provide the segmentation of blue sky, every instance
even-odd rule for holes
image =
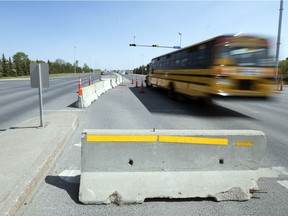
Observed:
[[[74,61],[74,52],[80,65],[87,63],[91,68],[110,69],[131,69],[150,62],[153,57],[172,51],[172,49],[135,47],[129,47],[129,43],[134,43],[134,35],[136,44],[145,44],[150,45],[155,44],[169,46],[179,46],[180,42],[179,31],[182,35],[182,47],[223,34],[235,34],[239,32],[246,34],[255,34],[271,38],[275,46],[277,36],[280,0],[262,1],[217,1],[212,1],[64,1],[60,2],[56,1],[0,1],[0,25],[1,33],[0,54],[4,53],[7,58],[12,56],[18,51],[24,52],[33,60],[37,59],[54,61],[59,58],[71,63]],[[284,2],[281,40],[280,59],[288,58],[288,43],[287,39],[288,33],[287,25],[288,17],[288,4]]]

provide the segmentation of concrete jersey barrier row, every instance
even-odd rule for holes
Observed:
[[[214,197],[217,201],[226,200],[248,200],[251,196],[250,189],[257,189],[257,171],[260,161],[264,154],[266,146],[266,139],[265,134],[259,131],[241,130],[190,131],[186,130],[157,130],[153,132],[146,130],[84,130],[82,140],[81,174],[79,198],[82,203],[89,204],[98,204],[115,202],[119,204],[126,203],[141,203],[147,198],[175,198]]]
[[[111,89],[116,87],[118,84],[117,83],[121,82],[122,84],[121,79],[123,82],[122,76],[118,74],[117,75],[113,75],[113,77],[109,76],[100,80],[103,80],[101,81],[86,87],[82,88],[82,95],[79,95],[78,93],[78,100],[76,104],[77,107],[80,108],[85,108],[90,106],[93,101],[97,100],[99,96]]]

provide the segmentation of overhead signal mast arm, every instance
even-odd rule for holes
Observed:
[[[138,46],[143,47],[149,47],[164,48],[168,48],[179,49],[182,47],[178,46],[161,46],[153,44],[154,45],[144,45],[138,44],[132,43],[134,44],[129,44],[129,46],[134,46],[134,47]]]

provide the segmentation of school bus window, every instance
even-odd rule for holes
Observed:
[[[182,67],[186,66],[188,62],[188,58],[184,58],[183,60],[182,58],[181,65]]]
[[[264,66],[263,63],[265,59],[268,59],[267,49],[265,48],[255,48],[239,47],[224,46],[220,47],[216,47],[216,51],[215,58],[218,59],[231,59],[230,63],[234,66]]]

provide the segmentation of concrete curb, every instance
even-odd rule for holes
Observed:
[[[59,155],[62,151],[65,145],[75,131],[78,126],[77,116],[73,114],[65,114],[61,113],[48,116],[46,120],[48,124],[44,129],[38,129],[41,130],[48,130],[47,128],[50,128],[47,134],[45,134],[45,141],[51,143],[44,147],[39,155],[35,155],[35,161],[27,170],[23,171],[25,173],[19,173],[19,175],[22,175],[13,187],[9,189],[8,193],[1,197],[0,211],[0,215],[16,215],[23,205],[32,198],[38,187],[45,177],[47,173]],[[58,122],[54,125],[53,119],[54,120],[62,117],[66,115],[66,124],[62,125],[57,125],[62,121],[56,120]],[[31,142],[33,142],[32,138],[34,133],[31,128],[32,132],[28,131],[28,135],[31,134]],[[15,136],[17,136],[17,131],[15,131]],[[60,132],[55,137],[55,133]],[[71,127],[66,127],[68,125]]]

